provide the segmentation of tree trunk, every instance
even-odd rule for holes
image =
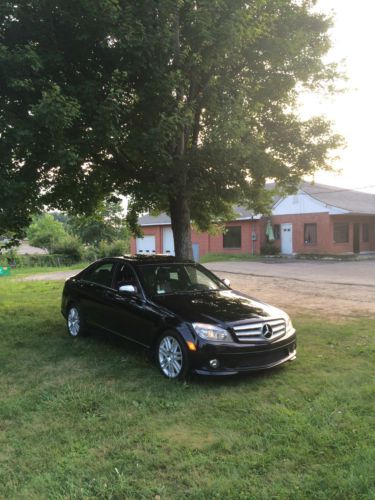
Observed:
[[[175,253],[176,257],[182,259],[192,259],[191,227],[190,210],[190,203],[188,197],[181,192],[181,196],[176,199],[170,199],[170,211],[173,235],[174,239]]]

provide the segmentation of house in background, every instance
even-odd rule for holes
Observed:
[[[235,207],[234,211],[237,215],[236,219],[227,223],[225,234],[221,233],[213,235],[206,232],[201,233],[196,231],[192,227],[192,236],[193,254],[195,259],[199,261],[199,257],[207,253],[243,253],[260,254],[261,233],[263,229],[262,216],[253,214],[248,210],[242,207]],[[131,243],[131,253],[147,254],[160,253],[174,255],[174,243],[170,217],[163,213],[157,216],[145,215],[139,218],[138,222],[142,229],[143,234],[143,238],[132,238]]]
[[[375,252],[375,195],[367,193],[319,184],[302,183],[297,193],[283,198],[275,199],[271,216],[256,215],[241,207],[235,207],[236,219],[227,223],[225,233],[214,235],[192,231],[193,253],[196,260],[205,253],[239,253],[260,254],[261,248],[266,242],[266,229],[268,221],[272,223],[275,239],[274,244],[280,248],[282,254],[290,255],[297,254],[353,254],[369,252]],[[148,215],[140,217],[139,222],[143,232],[144,238],[131,238],[131,253],[151,254],[160,253],[174,254],[173,237],[169,215],[161,214],[155,217]]]

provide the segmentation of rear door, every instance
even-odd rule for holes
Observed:
[[[107,292],[111,290],[113,285],[114,273],[116,265],[116,261],[104,261],[89,269],[82,277],[78,285],[80,290],[80,303],[81,309],[87,324],[97,328],[108,330],[108,321],[111,319],[111,303]]]

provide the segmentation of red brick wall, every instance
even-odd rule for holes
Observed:
[[[242,226],[241,237],[241,248],[235,249],[223,249],[223,234],[212,235],[207,233],[200,233],[192,229],[192,243],[199,243],[199,255],[202,256],[209,252],[212,253],[251,253],[252,251],[251,231],[254,230],[256,232],[257,238],[254,242],[254,253],[259,255],[260,251],[261,223],[257,220],[252,223],[249,221],[228,222],[227,226]],[[142,228],[143,234],[146,235],[155,235],[156,247],[156,253],[162,253],[162,230],[164,226],[147,226]],[[131,239],[131,253],[136,254],[136,240],[133,236]]]
[[[360,238],[360,252],[375,251],[375,217],[342,215],[333,216],[321,213],[319,214],[288,215],[272,216],[272,224],[276,224],[291,223],[293,227],[293,253],[322,253],[333,254],[353,252],[353,223],[361,223]],[[347,222],[349,225],[349,242],[345,243],[335,243],[333,235],[334,222]],[[304,224],[309,223],[317,223],[317,244],[305,244],[304,239]],[[370,241],[366,243],[362,241],[362,224],[367,222],[370,226]],[[274,242],[281,247],[281,240]]]
[[[293,229],[293,253],[317,253],[332,254],[353,252],[353,223],[361,223],[360,238],[360,252],[375,251],[375,216],[352,216],[344,215],[334,216],[321,213],[317,214],[289,215],[271,216],[272,224],[292,223]],[[201,257],[207,253],[226,253],[230,254],[241,253],[252,253],[251,231],[255,231],[257,239],[254,243],[254,253],[259,255],[261,246],[265,241],[265,229],[269,216],[260,220],[250,221],[236,221],[228,223],[227,226],[242,226],[241,249],[223,249],[223,234],[211,235],[207,233],[202,233],[192,230],[192,243],[199,243],[199,253]],[[335,222],[349,222],[349,242],[340,244],[333,241],[333,226]],[[148,235],[155,235],[157,253],[162,253],[162,230],[164,226],[143,226],[143,234]],[[317,223],[317,244],[304,244],[304,227],[305,223]],[[369,223],[370,242],[366,243],[362,241],[362,223]],[[136,254],[135,238],[131,238],[131,253]],[[275,244],[280,247],[281,241],[276,240]]]

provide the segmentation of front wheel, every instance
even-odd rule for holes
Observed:
[[[159,367],[164,376],[170,379],[185,379],[189,370],[189,365],[187,349],[184,343],[177,335],[172,332],[167,332],[162,335],[158,343],[156,356]]]
[[[81,315],[79,310],[76,305],[71,305],[68,310],[67,317],[67,326],[70,336],[75,337],[84,336],[84,327]]]

